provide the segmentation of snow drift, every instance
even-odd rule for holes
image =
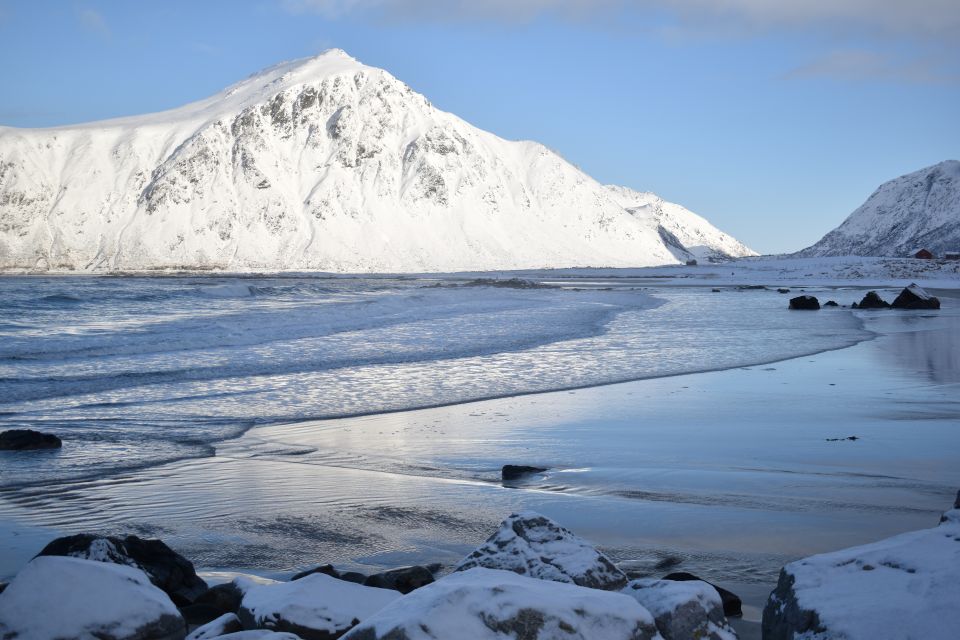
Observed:
[[[164,269],[317,270],[340,272],[414,272],[584,266],[637,266],[675,263],[702,252],[701,245],[725,255],[743,255],[745,248],[737,243],[715,247],[696,238],[699,230],[711,238],[719,233],[700,218],[684,218],[696,246],[684,247],[685,238],[653,216],[628,212],[618,196],[539,143],[505,141],[440,110],[385,71],[363,65],[338,49],[316,57],[276,65],[200,102],[161,113],[51,129],[0,128],[0,269],[115,271]]]

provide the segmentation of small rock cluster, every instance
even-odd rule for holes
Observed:
[[[940,309],[940,303],[939,299],[931,295],[914,283],[902,290],[892,304],[887,302],[875,291],[868,291],[859,303],[855,302],[850,307],[856,309],[902,309],[907,310]],[[789,310],[818,310],[822,307],[815,296],[803,295],[789,299]],[[834,300],[827,301],[823,306],[835,307],[840,306]],[[780,293],[790,291],[781,288]]]
[[[911,310],[928,309],[940,309],[940,302],[938,298],[932,296],[916,284],[911,284],[900,292],[892,304],[884,301],[876,291],[869,291],[859,303],[854,303],[851,307],[862,309],[886,309],[890,308]]]
[[[528,512],[511,515],[481,547],[462,561],[450,575],[434,580],[433,567],[405,567],[367,576],[324,565],[302,573],[287,583],[243,574],[228,583],[207,587],[190,562],[158,540],[80,535],[53,540],[0,594],[0,638],[7,640],[334,640],[643,640],[735,640],[737,636],[725,618],[726,603],[719,589],[684,573],[675,580],[629,580],[606,556],[566,529],[542,515]]]

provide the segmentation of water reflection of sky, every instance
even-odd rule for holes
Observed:
[[[636,282],[610,281],[608,287],[552,289],[434,286],[433,280],[251,278],[237,279],[52,278],[35,280],[0,278],[0,289],[9,303],[0,313],[5,322],[0,335],[0,427],[28,427],[53,430],[78,443],[36,465],[10,461],[0,473],[0,483],[13,484],[80,475],[211,453],[208,443],[238,434],[251,425],[403,409],[750,364],[852,344],[866,335],[850,312],[839,310],[812,315],[786,311],[786,298],[771,291],[728,291],[718,294],[699,288],[642,290]]]
[[[939,384],[960,384],[960,316],[923,312],[909,312],[909,314],[899,314],[885,320],[885,324],[890,326],[891,337],[889,350],[882,352],[884,357],[914,374]]]

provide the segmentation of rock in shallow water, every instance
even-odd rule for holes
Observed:
[[[133,567],[68,557],[37,557],[25,566],[0,597],[0,637],[23,640],[181,640],[186,634],[185,622],[168,596],[152,584],[143,572]]]
[[[0,450],[14,450],[18,451],[27,450],[57,449],[62,447],[62,442],[60,438],[52,434],[48,434],[28,429],[17,429],[13,430],[8,430],[0,433]]]
[[[143,539],[132,535],[124,538],[86,534],[80,534],[54,539],[37,556],[68,556],[135,567],[144,571],[155,585],[162,589],[180,606],[191,604],[208,589],[206,583],[198,577],[191,562],[171,549],[162,541],[154,539]]]
[[[679,581],[648,579],[638,579],[630,582],[622,592],[634,598],[654,616],[657,628],[666,640],[736,640],[737,636],[726,620],[721,599],[715,588],[711,585],[702,581]]]
[[[466,571],[449,575],[392,603],[345,635],[343,640],[503,640],[507,638],[525,640],[650,640],[661,638],[651,614],[635,600],[627,595],[524,577],[508,571],[474,568]]]
[[[510,515],[486,542],[457,565],[454,571],[462,571],[476,567],[504,570],[540,579],[574,584],[597,589],[618,590],[626,585],[627,577],[605,556],[588,543],[548,518],[533,511]]]
[[[957,639],[960,623],[960,509],[946,512],[943,522],[936,528],[906,533],[874,543],[803,559],[785,566],[763,612],[763,636],[765,640],[789,640],[802,637],[806,640],[870,640],[912,638],[928,640]]]
[[[246,629],[263,629],[293,633],[304,640],[334,640],[361,621],[402,596],[398,591],[368,587],[345,581],[320,573],[315,573],[292,582],[256,583],[246,579],[237,579],[236,583],[244,594],[238,615]]]
[[[820,310],[820,305],[818,299],[814,296],[806,295],[790,298],[789,305],[789,309],[794,310]]]
[[[546,468],[522,465],[504,465],[501,470],[501,477],[502,481],[507,482],[517,480],[531,474],[540,473],[548,470]]]
[[[890,308],[890,304],[883,300],[876,291],[869,291],[858,304],[854,303],[854,308],[865,309],[883,309]]]

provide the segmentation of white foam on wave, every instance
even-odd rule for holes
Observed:
[[[786,312],[783,298],[771,292],[739,292],[721,298],[702,289],[662,289],[653,294],[628,286],[606,290],[431,286],[425,281],[338,280],[318,282],[261,279],[221,282],[87,279],[74,286],[79,297],[121,299],[134,302],[41,310],[19,331],[10,331],[0,348],[0,427],[42,427],[55,422],[70,436],[96,441],[85,455],[49,459],[44,470],[8,474],[2,482],[15,483],[116,468],[116,450],[123,450],[123,465],[148,464],[173,457],[203,455],[203,444],[234,436],[249,425],[393,411],[754,364],[846,346],[868,337],[857,318],[845,310],[806,315]],[[262,291],[259,296],[207,296],[210,289],[235,294],[241,289]],[[51,288],[63,285],[51,278]]]

